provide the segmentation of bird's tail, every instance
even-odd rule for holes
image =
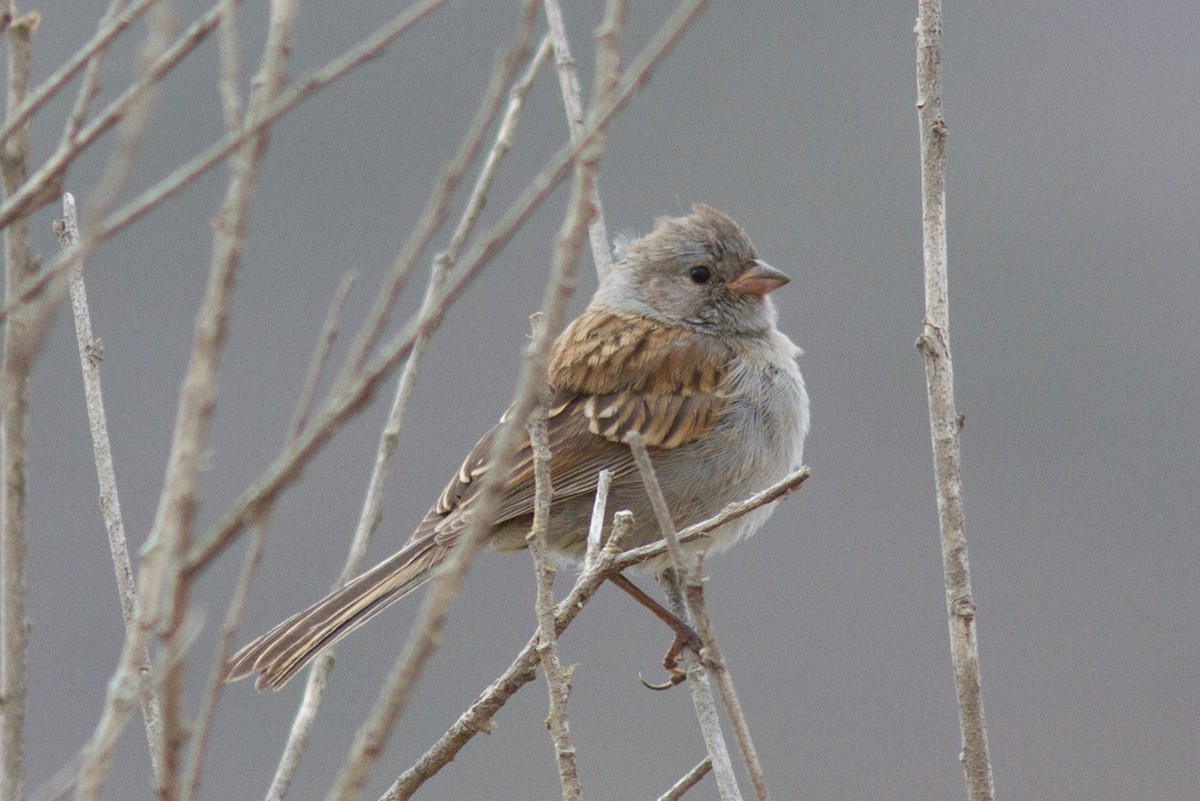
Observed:
[[[435,541],[433,533],[412,543],[307,609],[289,618],[238,651],[226,664],[224,677],[227,682],[239,680],[257,671],[256,688],[278,690],[313,659],[320,651],[338,641],[396,600],[424,583],[433,569],[445,559],[451,548]]]

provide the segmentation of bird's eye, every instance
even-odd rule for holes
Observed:
[[[708,267],[702,265],[698,265],[692,267],[689,271],[689,277],[692,282],[696,284],[701,285],[708,283],[711,277],[711,273]]]

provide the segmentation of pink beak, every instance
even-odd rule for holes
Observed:
[[[789,277],[780,271],[761,260],[756,259],[751,266],[726,286],[734,292],[763,296],[791,281]]]

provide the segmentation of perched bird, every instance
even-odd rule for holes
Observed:
[[[557,338],[549,370],[548,434],[554,492],[548,530],[548,546],[569,560],[582,560],[598,473],[606,467],[613,475],[607,508],[632,510],[635,521],[628,548],[659,540],[659,527],[625,439],[632,432],[641,432],[676,525],[682,527],[710,517],[729,503],[746,497],[798,469],[809,424],[808,397],[796,360],[801,351],[776,326],[776,312],[768,294],[790,279],[760,259],[739,224],[716,210],[698,203],[687,216],[658,219],[652,233],[627,245],[583,313]],[[226,665],[226,681],[259,672],[255,687],[279,689],[321,651],[430,578],[431,571],[446,558],[471,518],[498,427],[482,437],[403,549],[242,648]],[[535,490],[531,449],[525,440],[505,478],[503,499],[488,540],[495,550],[520,550],[531,524]],[[690,547],[720,549],[756,531],[773,511],[768,505],[726,525]]]

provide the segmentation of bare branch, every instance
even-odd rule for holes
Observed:
[[[648,495],[659,526],[662,537],[673,568],[682,575],[691,567],[686,562],[678,538],[674,523],[641,433],[635,430],[626,435],[626,439]]]
[[[231,133],[237,129],[242,120],[241,101],[239,90],[240,70],[236,19],[238,0],[224,0],[220,13],[219,36],[220,76],[218,82],[218,89],[221,97],[222,113],[226,130]]]
[[[568,672],[563,671],[558,655],[554,623],[552,586],[555,570],[546,540],[553,492],[550,476],[551,454],[547,439],[546,407],[550,399],[547,377],[550,342],[545,335],[546,320],[540,319],[534,326],[536,340],[545,342],[546,346],[531,360],[533,391],[537,399],[537,413],[530,419],[529,428],[535,468],[536,498],[533,526],[527,539],[535,563],[537,583],[538,650],[548,687],[549,703],[547,726],[552,736],[564,801],[578,801],[582,796],[575,760],[575,750],[570,738],[567,705],[570,689]],[[563,314],[572,289],[576,282],[576,264],[588,223],[594,212],[592,205],[598,168],[600,143],[598,139],[589,152],[577,162],[576,176],[566,217],[555,248],[554,294],[547,294],[546,308],[554,306]],[[565,318],[550,321],[560,330]]]
[[[179,662],[193,643],[200,629],[200,622],[197,616],[189,616],[181,627],[182,644],[172,660],[165,651],[156,659],[148,676],[139,673],[137,649],[140,643],[136,637],[126,636],[114,677],[110,682],[105,704],[92,735],[70,764],[77,766],[77,771],[65,788],[57,784],[63,777],[63,771],[59,771],[38,793],[38,797],[58,798],[74,781],[76,788],[75,801],[92,801],[98,797],[120,735],[126,724],[138,697],[147,692],[159,692],[164,678],[179,667]]]
[[[529,56],[529,47],[523,36],[493,68],[485,95],[457,152],[443,171],[426,202],[422,215],[398,256],[381,291],[347,358],[339,383],[346,380],[356,371],[361,370],[386,329],[397,300],[416,266],[418,259],[448,215],[453,195],[481,149],[487,133],[499,112],[505,89],[510,83],[519,63]],[[510,89],[510,104],[498,136],[479,178],[440,267],[435,266],[435,274],[422,307],[423,328],[436,328],[441,322],[441,314],[430,314],[434,306],[433,300],[441,283],[439,278],[455,261],[481,210],[499,161],[511,145],[511,135],[524,103],[524,98],[540,60],[535,58],[527,71],[529,82],[521,89]],[[417,347],[423,351],[426,342],[418,340]]]
[[[612,479],[612,472],[608,469],[602,469],[598,475],[596,494],[588,532],[585,556],[585,565],[590,564],[596,559],[600,551],[607,499]]]
[[[3,377],[0,386],[0,586],[0,724],[0,801],[21,801],[24,796],[25,764],[25,729],[28,669],[27,571],[27,547],[26,491],[28,452],[29,377],[37,349],[36,320],[26,313],[8,319],[3,336]],[[32,39],[40,21],[37,13],[13,20],[7,32],[9,41],[7,111],[10,116],[25,100],[29,82]],[[36,269],[30,258],[28,221],[20,220],[4,232],[5,298],[11,298],[28,284]],[[15,194],[26,179],[30,145],[29,127],[21,124],[0,152],[0,173],[6,198]]]
[[[715,627],[708,613],[703,592],[704,583],[697,568],[696,575],[684,583],[684,590],[691,617],[703,645],[700,657],[717,687],[734,733],[748,775],[758,801],[767,801],[770,797],[766,786],[764,773],[750,734],[748,722],[741,706],[726,662],[718,644]]]
[[[450,762],[476,733],[490,731],[492,718],[521,687],[535,678],[538,659],[536,651],[537,637],[535,633],[513,662],[426,753],[391,786],[380,801],[406,801],[429,778]],[[587,562],[571,590],[556,608],[556,635],[560,636],[608,577],[643,561],[660,556],[665,552],[665,544],[659,543],[623,552],[621,548],[633,525],[633,515],[626,510],[615,514],[611,534],[596,559]],[[681,541],[688,542],[780,498],[799,487],[809,475],[808,468],[802,468],[769,488],[743,501],[731,504],[712,518],[689,527],[679,532]],[[593,515],[592,526],[598,525]]]
[[[609,0],[603,19],[595,34],[596,46],[596,63],[592,94],[593,98],[592,103],[594,107],[605,104],[605,99],[618,90],[620,85],[620,42],[623,35],[632,0]]]
[[[715,700],[708,676],[696,653],[690,648],[685,647],[680,652],[679,656],[687,677],[687,681],[700,728],[712,766],[721,801],[741,801],[742,797],[737,783],[729,753],[722,734]],[[674,569],[668,569],[658,573],[659,583],[667,600],[669,609],[677,616],[690,622],[689,610],[679,585],[678,575]]]
[[[137,590],[127,545],[107,427],[99,370],[103,354],[103,342],[93,335],[85,284],[81,268],[75,271],[70,283],[70,295],[84,384],[86,402],[99,486],[100,507],[107,533],[123,616],[127,629],[133,625],[137,599]],[[139,698],[150,750],[152,771],[158,776],[157,744],[161,735],[160,709],[157,697],[150,691]],[[80,240],[74,198],[68,193],[63,198],[64,216],[59,234],[60,243],[64,249],[78,246]],[[151,667],[148,652],[143,646],[140,656],[140,672],[148,679]]]
[[[75,158],[123,118],[131,106],[138,101],[202,42],[215,27],[221,10],[216,6],[195,22],[142,73],[137,81],[117,98],[89,124],[80,130],[72,140],[61,143],[54,154],[44,162],[28,180],[0,206],[0,228],[7,226],[14,220],[53,200],[60,194],[63,174]]]
[[[673,785],[664,794],[659,797],[658,801],[677,801],[689,790],[701,781],[712,769],[711,759],[706,757]]]
[[[554,49],[556,66],[572,144],[577,144],[584,133],[584,115],[581,90],[574,59],[571,54],[559,0],[544,0],[544,9],[549,29],[549,36]],[[602,279],[611,269],[611,253],[597,184],[593,189],[590,201],[595,213],[589,229],[589,236],[597,275]]]
[[[286,436],[290,440],[294,440],[306,426],[312,414],[321,377],[328,364],[338,333],[338,322],[350,290],[356,279],[356,273],[351,271],[344,274],[326,314],[302,389],[298,397],[297,405]]]
[[[678,540],[682,545],[701,537],[731,521],[765,505],[783,498],[795,490],[810,477],[811,471],[806,467],[802,467],[771,486],[742,501],[731,503],[720,512],[709,519],[689,526],[678,532]],[[660,541],[626,551],[619,556],[614,567],[618,571],[622,571],[630,567],[661,556],[667,553],[667,545]]]
[[[100,78],[109,43],[106,41],[95,50],[87,62],[87,68],[73,107],[63,131],[60,143],[72,140],[77,134],[90,110],[91,104],[100,91]],[[124,6],[124,0],[111,0],[108,10],[100,22],[99,30],[103,30],[117,19]],[[4,141],[4,135],[0,133],[0,142]],[[78,52],[72,59],[78,57]]]
[[[940,0],[920,0],[917,27],[917,67],[918,109],[921,149],[923,244],[925,283],[925,310],[922,333],[916,342],[925,366],[950,642],[962,741],[961,758],[970,801],[991,801],[994,797],[994,785],[984,719],[974,601],[970,581],[962,497],[960,426],[954,398],[953,369],[949,339],[945,190],[945,144],[947,129],[942,110],[942,25]]]
[[[535,473],[535,499],[532,527],[526,538],[535,567],[536,587],[535,612],[537,619],[537,651],[546,681],[549,701],[546,725],[551,735],[559,775],[563,801],[578,801],[583,797],[576,762],[576,751],[570,737],[568,706],[571,670],[564,671],[558,655],[555,625],[553,589],[556,567],[548,548],[547,535],[553,495],[550,465],[552,455],[548,444],[546,407],[549,400],[548,387],[544,379],[540,383],[538,407],[530,418],[528,426]],[[535,332],[540,323],[534,322]]]
[[[638,432],[633,432],[626,438],[656,516],[667,551],[674,567],[663,571],[658,576],[672,612],[682,620],[690,621],[691,617],[686,601],[679,585],[680,577],[686,583],[700,580],[700,557],[695,557],[695,566],[686,564],[685,555],[678,540],[673,520],[642,437]],[[732,765],[721,731],[715,703],[708,677],[697,653],[685,645],[680,651],[680,655],[700,727],[713,768],[714,774],[722,801],[740,801],[741,795],[733,772]]]

